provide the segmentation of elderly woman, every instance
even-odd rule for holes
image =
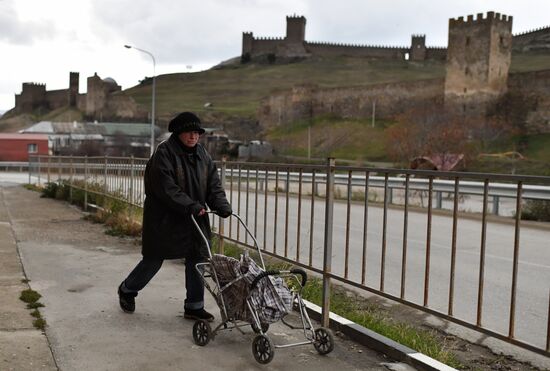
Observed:
[[[198,144],[199,136],[204,133],[199,117],[190,112],[182,112],[170,121],[168,129],[172,134],[169,139],[161,143],[147,163],[144,177],[145,193],[142,240],[142,259],[118,288],[119,303],[123,311],[130,313],[135,312],[135,298],[159,270],[164,260],[185,258],[186,299],[184,305],[184,317],[190,319],[202,319],[211,321],[215,318],[204,309],[204,284],[194,265],[208,257],[205,245],[191,219],[192,214],[195,218],[208,238],[211,234],[209,222],[206,212],[206,205],[222,217],[230,217],[232,210],[222,186],[215,166],[210,156],[202,145]]]

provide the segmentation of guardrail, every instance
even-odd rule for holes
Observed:
[[[550,228],[529,229],[527,238],[520,238],[520,233],[525,227],[520,217],[526,200],[545,201],[550,200],[550,177],[447,172],[337,166],[330,160],[326,166],[310,165],[225,162],[219,163],[220,175],[233,208],[253,230],[265,253],[316,272],[323,277],[323,323],[328,324],[330,283],[335,280],[384,297],[546,356],[550,356],[550,249],[544,248],[550,240]],[[78,180],[84,191],[108,195],[113,193],[135,206],[143,205],[144,192],[142,178],[147,159],[95,157],[35,157],[29,165],[29,178],[45,181],[64,180],[72,184]],[[219,234],[222,239],[248,246],[252,243],[240,227],[219,218]],[[502,210],[494,204],[506,204],[510,222],[502,227],[489,221],[491,199],[493,212]],[[478,206],[477,220],[467,218],[459,212],[472,209],[474,204]],[[438,206],[450,210],[445,216],[435,215],[433,211]]]
[[[29,162],[25,161],[26,162],[12,162],[0,161],[0,171],[17,171],[19,172],[28,171]]]

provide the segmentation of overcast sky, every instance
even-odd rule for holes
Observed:
[[[14,93],[20,94],[22,82],[44,82],[48,90],[68,88],[69,71],[80,72],[80,93],[86,91],[86,78],[96,72],[101,78],[112,77],[125,89],[137,84],[140,79],[153,74],[151,57],[137,51],[123,48],[126,43],[152,52],[156,59],[156,74],[199,71],[241,54],[242,31],[252,31],[255,36],[283,37],[285,33],[285,16],[295,14],[307,17],[306,40],[383,45],[404,46],[410,45],[410,34],[426,34],[427,46],[447,46],[448,18],[492,11],[514,16],[513,33],[550,25],[550,0],[393,0],[389,1],[353,0],[158,0],[0,0],[0,111],[14,107]]]

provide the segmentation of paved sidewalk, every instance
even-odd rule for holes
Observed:
[[[15,238],[10,221],[10,216],[5,205],[4,195],[0,187],[0,316],[0,370],[57,370],[46,336],[41,331],[34,328],[32,323],[34,318],[30,314],[30,310],[26,309],[26,304],[19,300],[20,292],[30,287],[24,282],[25,277],[19,257]]]
[[[0,369],[33,370],[41,369],[82,370],[283,370],[388,370],[384,364],[393,362],[380,354],[337,336],[335,351],[326,356],[319,356],[312,345],[276,350],[274,360],[267,366],[258,365],[252,355],[251,344],[255,334],[249,330],[243,335],[236,331],[223,332],[205,347],[198,347],[193,342],[191,332],[193,322],[183,319],[184,277],[183,265],[175,261],[167,261],[159,273],[137,299],[137,310],[133,315],[125,314],[119,309],[116,289],[118,284],[140,259],[140,248],[133,241],[105,235],[103,226],[84,221],[80,211],[63,202],[40,198],[38,193],[25,190],[20,186],[0,185],[0,297],[5,298],[0,305]],[[47,322],[46,337],[32,327],[32,318],[22,302],[18,298],[20,291],[27,286],[21,282],[23,275],[17,254],[14,234],[30,286],[44,297],[40,301],[46,305],[41,311]],[[276,344],[299,340],[302,334],[280,324],[270,327],[269,335]],[[218,308],[208,293],[206,308],[219,317]],[[400,370],[413,369],[403,364],[393,364]],[[18,350],[13,358],[10,348]],[[28,338],[28,342],[20,342],[20,338]]]

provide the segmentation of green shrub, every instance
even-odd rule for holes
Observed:
[[[56,198],[56,194],[59,187],[58,183],[52,182],[48,182],[42,190],[42,194],[41,197],[52,198]]]
[[[546,222],[550,221],[550,200],[527,200],[523,209],[521,216],[521,218],[525,220],[546,221]]]
[[[70,187],[65,183],[59,183],[56,189],[55,196],[56,199],[61,200],[68,200],[70,192]]]

